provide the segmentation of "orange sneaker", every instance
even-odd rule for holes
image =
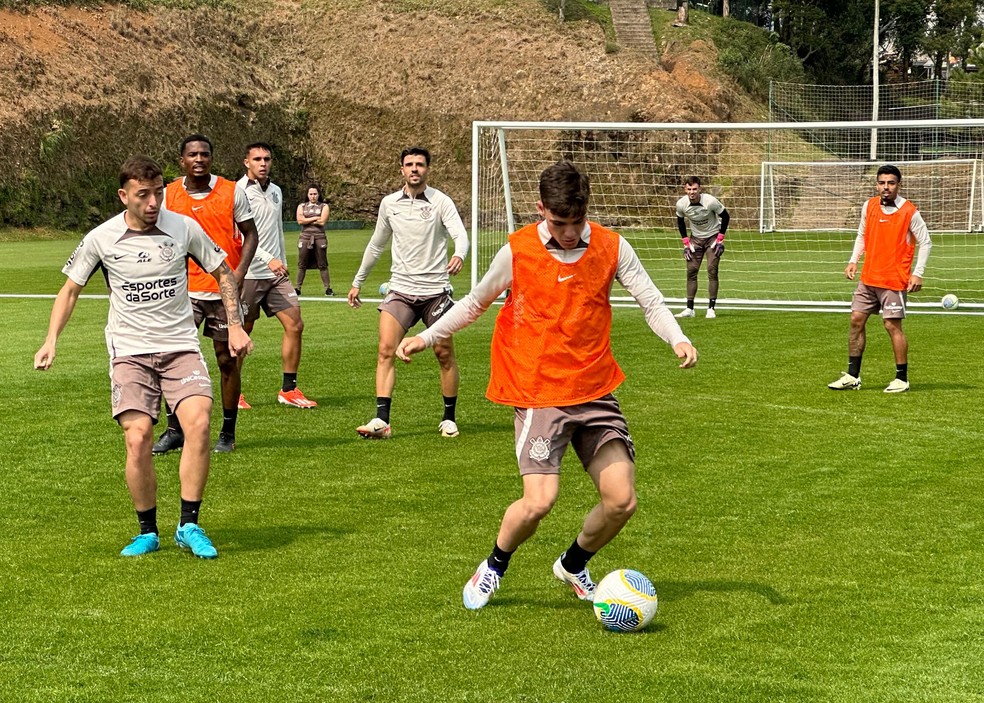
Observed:
[[[282,404],[304,409],[311,409],[317,407],[317,403],[305,397],[298,387],[294,389],[286,392],[282,390],[278,393],[278,402]]]
[[[245,399],[243,394],[240,394],[238,402],[238,410],[246,410],[251,409],[251,405],[247,403]]]

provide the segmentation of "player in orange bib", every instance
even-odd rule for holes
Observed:
[[[865,256],[859,282],[853,296],[850,325],[848,370],[838,379],[827,386],[833,390],[858,390],[861,385],[860,369],[866,342],[866,322],[871,314],[881,312],[885,328],[890,337],[896,364],[896,376],[883,391],[890,394],[909,391],[907,355],[908,343],[902,328],[908,292],[919,292],[932,244],[926,224],[915,205],[897,194],[903,177],[895,165],[884,165],[878,169],[876,176],[878,195],[869,199],[863,207],[856,242],[844,275],[850,280],[855,280],[859,258]]]
[[[580,600],[592,600],[595,586],[587,567],[588,560],[619,533],[636,509],[634,446],[614,392],[625,378],[611,352],[612,309],[608,298],[615,279],[638,301],[652,330],[672,347],[685,369],[697,364],[697,352],[683,332],[630,245],[618,234],[588,220],[589,181],[570,161],[561,161],[546,169],[540,176],[538,210],[543,219],[513,233],[475,289],[428,330],[401,343],[396,354],[403,360],[472,323],[508,288],[509,294],[496,320],[491,350],[491,376],[486,397],[515,409],[515,445],[524,495],[506,509],[491,555],[482,561],[463,589],[463,603],[469,610],[484,607],[498,588],[514,551],[533,534],[558,497],[560,464],[568,445],[572,446],[599,493],[600,501],[586,517],[578,536],[553,565],[553,576],[569,585]]]
[[[246,194],[232,182],[211,173],[213,148],[209,138],[200,134],[191,134],[180,144],[180,165],[185,175],[166,187],[164,209],[189,217],[199,223],[212,240],[226,252],[228,265],[233,269],[240,291],[251,262],[257,250],[258,234]],[[239,364],[229,351],[228,340],[229,321],[220,302],[215,282],[194,261],[189,261],[189,289],[196,327],[203,327],[203,334],[211,338],[220,373],[223,420],[215,452],[230,452],[235,450],[235,435],[241,391],[241,376]],[[168,427],[153,446],[154,454],[162,454],[183,447],[183,434],[177,417],[168,406]]]

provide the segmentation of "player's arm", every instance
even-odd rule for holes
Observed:
[[[467,231],[452,200],[448,197],[443,205],[442,222],[454,242],[454,251],[452,257],[447,266],[447,270],[450,275],[455,275],[460,272],[469,249],[469,239]]]
[[[681,361],[680,368],[691,368],[697,363],[698,353],[680,327],[672,312],[666,305],[662,294],[656,286],[629,243],[620,235],[618,264],[616,271],[616,278],[635,299],[645,313],[647,323],[656,335],[672,347],[674,352]]]
[[[921,289],[926,266],[932,246],[931,238],[926,224],[920,213],[916,211],[910,221],[909,235],[914,238],[917,246],[916,262],[906,290],[915,293]]]
[[[845,277],[850,280],[854,280],[857,272],[857,266],[864,252],[864,237],[867,213],[867,202],[862,206],[861,218],[857,234],[849,261],[844,272]]]
[[[296,213],[296,221],[298,225],[302,226],[313,223],[313,218],[305,217],[303,214],[303,203],[297,206]]]
[[[400,343],[396,353],[401,360],[409,363],[411,355],[433,346],[437,341],[449,337],[476,321],[512,283],[512,252],[508,244],[501,248],[494,258],[487,272],[471,292],[458,302],[436,323],[423,331],[420,335],[406,338]]]
[[[685,218],[679,215],[677,217],[677,223],[683,245],[683,256],[688,261],[692,260],[694,251],[694,247],[689,238]]]
[[[237,221],[236,224],[243,236],[242,249],[240,262],[234,272],[238,284],[241,284],[245,277],[254,258],[257,254],[258,242],[258,232],[254,221],[252,217],[242,221]]]
[[[327,203],[324,203],[321,212],[317,217],[312,219],[312,221],[322,227],[325,226],[329,218],[330,213],[330,209]]]
[[[234,357],[248,355],[253,349],[253,343],[243,327],[244,312],[242,306],[236,275],[224,260],[210,273],[217,281],[221,298],[225,309],[228,322],[229,344],[230,354]]]
[[[348,294],[348,302],[351,307],[356,308],[361,307],[361,300],[359,296],[361,287],[377,262],[382,255],[392,235],[392,230],[385,210],[386,205],[384,200],[380,207],[374,232],[368,243],[361,262],[360,267],[353,281],[352,286]]]
[[[730,214],[726,208],[718,202],[721,207],[719,214],[719,230],[713,243],[712,248],[715,254],[719,257],[725,252],[725,246],[724,242],[726,233],[730,222]]]
[[[55,299],[50,316],[48,332],[44,343],[34,357],[34,367],[39,370],[46,370],[51,367],[55,357],[57,341],[62,331],[71,317],[83,286],[68,278],[60,290]]]

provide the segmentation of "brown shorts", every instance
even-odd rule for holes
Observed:
[[[852,312],[860,312],[870,314],[881,312],[883,319],[904,319],[907,296],[905,291],[898,291],[882,288],[868,286],[860,281],[853,295],[851,308]]]
[[[288,276],[282,276],[275,279],[245,279],[242,287],[241,296],[245,309],[245,321],[253,321],[258,320],[261,308],[269,318],[282,311],[299,307],[297,294]]]
[[[635,457],[634,447],[626,421],[614,396],[609,394],[594,401],[572,406],[529,409],[515,408],[515,425],[516,451],[520,474],[559,474],[562,460],[568,445],[572,444],[585,470],[602,446],[613,439],[619,439],[624,442],[633,461]]]
[[[451,294],[446,291],[433,296],[412,296],[390,290],[377,310],[389,313],[400,323],[404,330],[409,330],[419,321],[423,321],[425,326],[429,327],[440,319],[454,304]]]
[[[201,327],[204,321],[203,335],[218,341],[228,341],[228,321],[224,303],[220,300],[203,300],[192,298],[191,300],[196,328]]]
[[[137,410],[150,416],[154,424],[158,421],[161,395],[174,409],[186,398],[196,396],[212,397],[211,380],[204,360],[200,351],[179,351],[139,355],[124,356],[112,359],[110,368],[112,411],[114,419],[127,410]]]

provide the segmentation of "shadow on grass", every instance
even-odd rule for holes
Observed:
[[[231,553],[259,551],[282,548],[300,539],[314,537],[322,541],[334,540],[352,533],[356,530],[350,528],[295,525],[263,525],[265,526],[214,529],[214,538],[222,554]]]
[[[746,592],[762,596],[772,605],[783,605],[790,602],[773,588],[765,585],[751,582],[731,581],[711,581],[671,582],[655,583],[658,596],[661,601],[668,601],[681,600],[700,592],[715,593]]]

